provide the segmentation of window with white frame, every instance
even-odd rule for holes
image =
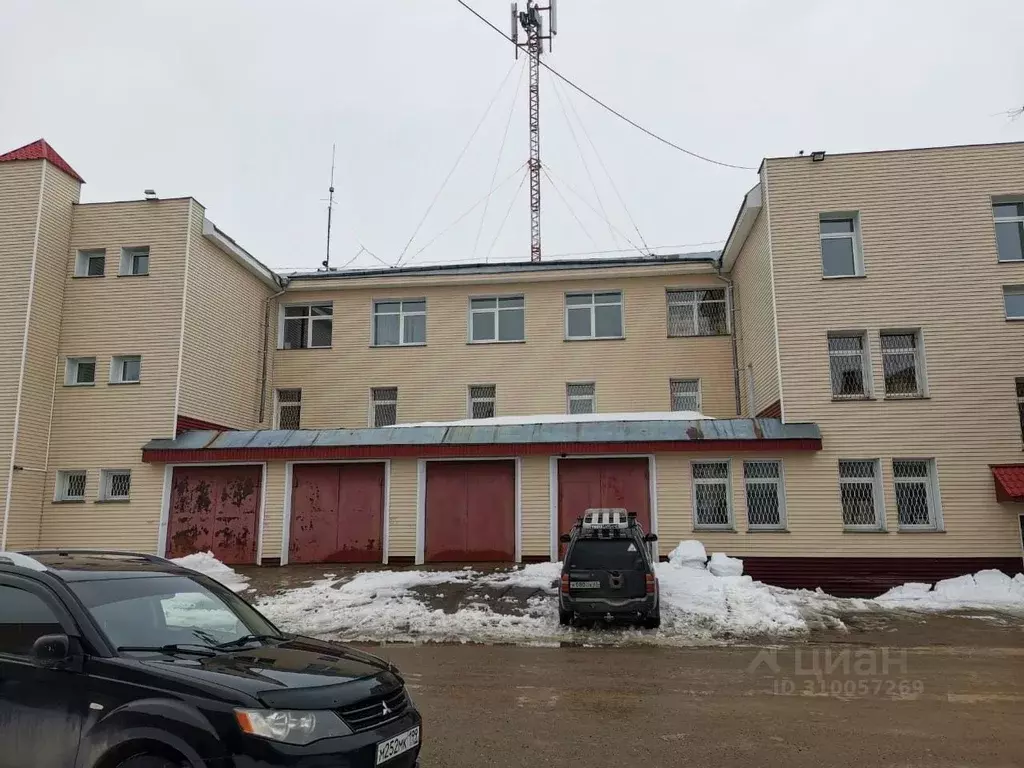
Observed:
[[[879,461],[873,460],[839,460],[838,466],[841,502],[844,527],[851,530],[879,530],[883,528]]]
[[[863,261],[860,244],[859,227],[859,217],[855,214],[820,214],[819,221],[822,273],[825,278],[859,276],[864,274]]]
[[[693,528],[732,529],[732,509],[729,476],[729,461],[725,461],[691,462],[691,468],[693,491]]]
[[[1024,319],[1024,285],[1015,285],[1011,286],[1003,286],[1004,309],[1006,319],[1013,320],[1017,320]]]
[[[525,300],[523,296],[474,298],[470,299],[470,341],[474,343],[525,341]]]
[[[572,414],[591,414],[596,412],[596,385],[591,381],[590,383],[569,383],[566,385],[567,405],[567,413]]]
[[[55,501],[80,501],[85,499],[87,474],[85,470],[60,470],[56,472],[55,495]]]
[[[687,411],[700,412],[701,402],[700,379],[670,379],[670,405],[672,411]]]
[[[130,469],[105,469],[101,471],[100,484],[100,500],[107,501],[125,501],[130,499],[131,475]]]
[[[885,394],[887,398],[910,398],[924,396],[924,382],[921,338],[919,331],[882,331],[880,336],[885,386]]]
[[[275,405],[276,409],[275,418],[275,428],[282,430],[295,430],[300,429],[301,417],[301,389],[294,388],[290,389],[276,389]]]
[[[672,337],[685,337],[727,335],[729,331],[726,291],[723,287],[714,289],[672,290],[666,291],[668,335]]]
[[[469,388],[469,418],[475,419],[488,418],[494,418],[496,409],[496,385],[471,385]]]
[[[575,340],[588,339],[619,338],[624,337],[622,292],[618,291],[603,292],[570,293],[565,295],[565,334],[567,339]]]
[[[296,305],[284,305],[283,308],[280,343],[280,348],[285,349],[329,348],[332,344],[333,302],[324,303]]]
[[[114,356],[111,361],[109,382],[113,384],[139,383],[141,380],[141,356]]]
[[[426,343],[426,299],[415,299],[413,300],[389,300],[375,301],[373,307],[373,346],[381,346],[422,345]]]
[[[935,472],[935,463],[933,459],[894,459],[892,463],[898,522],[900,529],[922,529],[935,530],[938,526],[937,486]]]
[[[769,530],[785,528],[785,500],[784,485],[781,461],[773,460],[743,461],[744,480],[747,506],[748,528]]]
[[[1015,380],[1017,406],[1022,438],[1024,440],[1024,377],[1017,377]]]
[[[137,276],[148,275],[149,271],[149,265],[150,251],[149,246],[138,246],[136,247],[122,247],[121,252],[119,271],[119,276]]]
[[[371,389],[371,402],[370,425],[374,427],[382,427],[394,425],[397,421],[398,387],[379,387]]]
[[[871,370],[867,352],[866,336],[863,332],[845,333],[828,333],[828,347],[832,398],[837,399],[856,399],[868,397],[870,393]]]
[[[995,222],[998,256],[998,261],[1019,261],[1024,260],[1024,201],[1012,201],[1010,202],[993,202],[993,214]]]
[[[66,359],[65,385],[70,386],[88,386],[95,384],[96,364],[96,357],[70,357]]]
[[[97,277],[104,276],[105,272],[105,249],[87,249],[77,251],[75,266],[75,277]]]

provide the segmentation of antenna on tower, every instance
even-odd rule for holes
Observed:
[[[335,190],[334,183],[336,144],[332,144],[332,156],[330,180],[328,206],[326,249],[326,258],[322,263],[323,271],[330,271],[331,232],[333,205],[333,199]]]
[[[529,59],[529,148],[531,240],[531,261],[538,262],[542,259],[541,238],[541,177],[539,113],[540,109],[539,86],[540,57],[543,50],[543,41],[547,39],[550,53],[553,39],[557,32],[557,0],[549,0],[549,6],[540,6],[536,0],[527,0],[526,11],[519,12],[517,2],[511,4],[512,29],[511,34],[517,58],[520,47],[525,48]],[[518,34],[519,25],[526,32],[527,41],[520,44]],[[546,32],[542,13],[548,13],[548,32]]]

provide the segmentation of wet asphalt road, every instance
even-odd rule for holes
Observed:
[[[653,648],[534,648],[503,646],[391,646],[371,649],[399,664],[424,715],[423,768],[642,766],[646,768],[690,766],[777,766],[789,768],[830,766],[1004,767],[1024,765],[1024,639],[1020,627],[995,630],[970,648],[945,645],[885,651],[869,642],[858,645],[803,645],[772,649],[745,647],[685,649]]]

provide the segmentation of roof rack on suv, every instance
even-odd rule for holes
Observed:
[[[166,565],[177,565],[170,560],[153,554],[122,550],[115,550],[67,548],[50,548],[46,549],[38,549],[22,550],[19,554],[32,558],[39,555],[55,555],[59,556],[92,555],[115,558],[132,559],[138,559],[155,564]]]
[[[0,551],[0,563],[26,568],[36,571],[46,571],[47,567],[32,557],[24,553]]]
[[[588,508],[578,522],[582,537],[613,538],[629,536],[629,530],[639,527],[636,514],[632,512],[628,512],[623,508]]]

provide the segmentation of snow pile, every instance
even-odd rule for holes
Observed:
[[[461,426],[504,426],[569,423],[625,422],[642,421],[691,421],[704,420],[712,418],[695,411],[674,411],[670,412],[636,412],[581,414],[549,414],[514,416],[506,416],[476,419],[467,419],[443,422],[396,423],[390,427],[438,427]]]
[[[239,574],[216,558],[211,551],[194,553],[171,561],[177,564],[203,574],[220,582],[235,592],[242,592],[248,589],[248,577]]]
[[[706,551],[702,543],[696,540],[684,540],[679,542],[678,546],[668,554],[668,561],[673,564],[681,566],[703,569],[708,558]]]
[[[712,554],[711,558],[707,565],[708,570],[714,575],[720,577],[733,576],[740,576],[743,572],[743,563],[742,559],[730,557],[723,553],[717,552]]]
[[[940,581],[934,585],[911,582],[892,589],[877,598],[875,602],[886,607],[902,607],[920,610],[947,610],[956,608],[997,607],[1024,610],[1024,574],[1018,574],[1012,578],[997,570],[983,570],[971,575],[966,575]]]
[[[483,583],[496,586],[538,589],[554,592],[561,575],[562,563],[558,562],[541,562],[527,565],[511,571],[489,574],[482,579]]]

